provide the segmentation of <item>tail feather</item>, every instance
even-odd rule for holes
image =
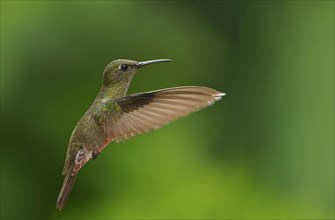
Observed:
[[[72,172],[67,172],[61,189],[57,200],[57,204],[56,205],[57,209],[62,210],[69,195],[71,191],[77,176],[77,174],[73,175],[72,176]],[[73,169],[73,166],[72,167]]]

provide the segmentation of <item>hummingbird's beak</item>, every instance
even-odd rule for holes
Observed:
[[[138,68],[139,68],[144,66],[150,64],[161,62],[173,62],[172,60],[168,59],[159,59],[155,60],[152,60],[139,62],[134,65]]]

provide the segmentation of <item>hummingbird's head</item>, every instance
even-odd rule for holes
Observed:
[[[124,85],[129,86],[130,81],[131,83],[132,78],[138,69],[146,65],[154,63],[163,62],[170,62],[173,60],[165,59],[161,59],[145,61],[141,62],[137,61],[123,59],[119,59],[113,61],[107,65],[104,71],[103,76],[103,86]]]

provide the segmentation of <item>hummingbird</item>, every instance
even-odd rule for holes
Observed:
[[[96,98],[77,124],[72,133],[68,145],[64,167],[62,173],[65,177],[58,197],[56,206],[58,210],[62,210],[73,186],[79,170],[89,161],[96,158],[111,141],[118,142],[124,141],[135,136],[161,127],[176,119],[206,107],[221,99],[226,94],[207,87],[195,86],[183,86],[127,95],[128,88],[137,70],[147,65],[162,62],[173,62],[169,59],[159,59],[139,62],[125,59],[118,59],[109,63],[104,70],[103,75],[102,85]]]

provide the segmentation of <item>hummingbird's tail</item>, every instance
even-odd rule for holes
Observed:
[[[77,173],[74,175],[72,175],[72,172],[67,172],[61,189],[57,200],[57,204],[56,205],[57,209],[61,210],[64,206],[67,199],[70,193],[76,179],[77,175]],[[72,170],[71,168],[70,170]]]

